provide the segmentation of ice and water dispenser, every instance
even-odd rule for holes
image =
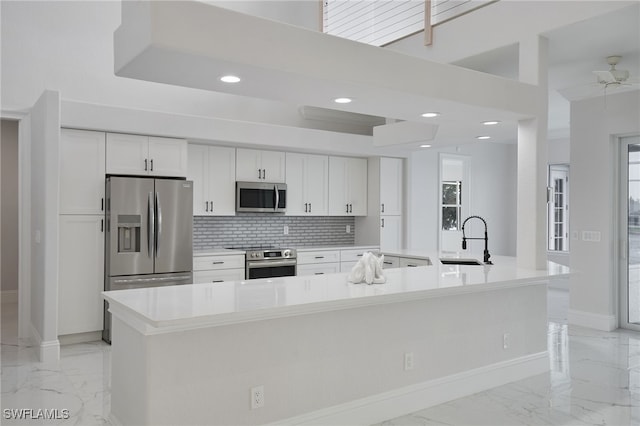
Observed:
[[[118,243],[118,252],[121,253],[140,252],[141,219],[141,215],[117,215]]]

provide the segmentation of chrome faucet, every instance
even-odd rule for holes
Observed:
[[[490,254],[488,250],[488,238],[487,225],[486,221],[481,216],[473,215],[464,220],[462,227],[463,238],[462,241],[462,249],[466,251],[467,245],[467,239],[471,240],[475,240],[484,239],[485,243],[484,252],[484,263],[489,265],[494,264],[490,260]],[[465,225],[469,220],[474,218],[481,220],[484,224],[485,231],[484,232],[484,238],[473,238],[465,236]]]

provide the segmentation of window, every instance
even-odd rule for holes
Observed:
[[[553,251],[569,251],[569,165],[549,165],[548,208],[548,250]]]
[[[461,225],[462,201],[462,181],[442,181],[442,230],[460,230]]]

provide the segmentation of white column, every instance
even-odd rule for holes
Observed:
[[[523,82],[538,85],[539,91],[536,117],[519,121],[518,126],[517,238],[517,260],[519,266],[543,270],[546,266],[546,218],[547,152],[548,78],[548,39],[537,36],[519,42],[519,79]]]

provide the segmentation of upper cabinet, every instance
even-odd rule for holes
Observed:
[[[329,215],[358,216],[367,216],[367,159],[359,158],[335,157],[329,157]]]
[[[380,162],[380,215],[403,215],[403,160],[398,158],[391,158],[381,157]]]
[[[329,170],[328,161],[328,156],[318,155],[311,155],[291,153],[286,153],[287,215],[307,215],[326,216],[328,213],[328,174]]]
[[[186,177],[187,173],[187,141],[183,139],[153,137],[137,135],[118,134],[108,133],[106,147],[106,174],[142,175]]]
[[[239,181],[285,183],[285,153],[276,151],[268,151],[238,148],[236,156],[236,180]]]
[[[105,133],[101,132],[67,129],[61,129],[60,154],[60,214],[80,214],[84,215],[103,214],[104,210],[105,175]]]
[[[188,149],[188,171],[187,178],[193,181],[193,216],[222,216],[235,215],[235,148],[189,144]]]

